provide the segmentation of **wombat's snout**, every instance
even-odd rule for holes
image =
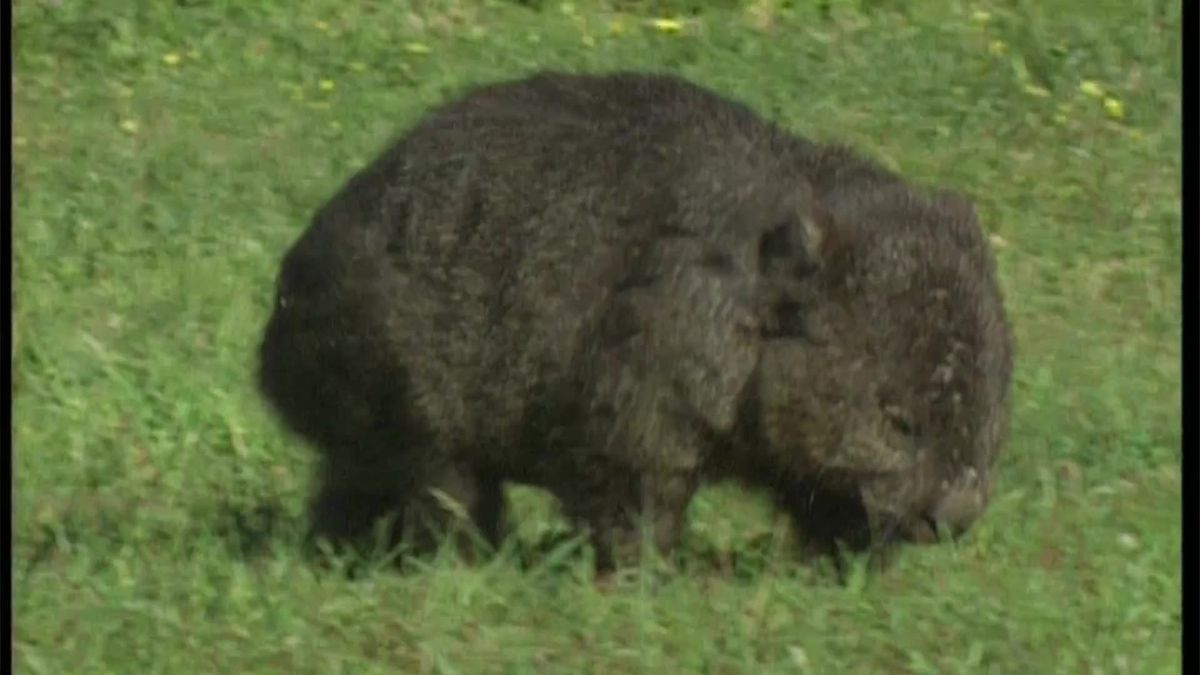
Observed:
[[[926,517],[930,525],[939,530],[944,530],[954,537],[959,537],[968,530],[973,523],[981,517],[986,508],[989,497],[990,481],[973,468],[967,470],[959,480],[949,485],[947,491],[943,493]]]

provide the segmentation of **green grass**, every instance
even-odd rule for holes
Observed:
[[[1180,3],[1070,0],[942,1],[716,2],[697,14],[688,2],[476,2],[437,0],[407,3],[193,1],[109,3],[25,0],[14,7],[14,641],[17,672],[26,673],[633,673],[1180,673]],[[693,507],[688,569],[652,588],[638,583],[603,594],[588,582],[587,556],[538,559],[526,570],[510,556],[472,566],[446,556],[409,575],[384,570],[353,581],[300,560],[297,548],[312,456],[269,417],[252,388],[252,360],[280,257],[319,203],[427,107],[465,86],[549,66],[582,70],[665,67],[737,96],[804,135],[851,142],[918,181],[972,192],[993,237],[1019,345],[1013,434],[996,500],[984,521],[958,545],[906,551],[894,569],[838,585],[758,543],[776,527],[760,499],[729,487],[705,491]],[[521,542],[534,542],[556,525],[551,505],[532,491],[516,491]],[[646,25],[659,14],[683,20],[677,33]],[[741,559],[732,572],[707,558]]]

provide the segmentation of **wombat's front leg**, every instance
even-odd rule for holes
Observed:
[[[670,390],[634,367],[610,369],[597,387],[594,407],[584,436],[597,444],[578,451],[556,492],[566,511],[590,529],[597,573],[603,575],[613,572],[617,567],[638,562],[647,542],[662,556],[673,552],[682,534],[687,507],[700,482],[701,456],[706,442],[694,416],[688,415]]]
[[[678,544],[684,527],[686,510],[699,480],[691,471],[648,472],[641,473],[621,471],[609,474],[609,485],[593,485],[590,490],[576,491],[564,499],[560,497],[568,513],[588,528],[594,551],[596,574],[601,577],[611,574],[619,567],[631,566],[640,562],[645,544],[650,544],[658,555],[669,556]]]
[[[783,481],[776,488],[778,501],[792,518],[797,537],[806,554],[813,557],[829,557],[838,562],[842,553],[860,553],[868,550],[872,542],[867,514],[861,500],[846,490],[837,490],[804,481]]]

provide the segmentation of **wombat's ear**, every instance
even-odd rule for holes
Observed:
[[[812,273],[821,264],[828,214],[814,210],[793,215],[778,222],[768,228],[759,236],[758,259],[759,270],[762,275],[773,278],[781,276],[800,278]]]

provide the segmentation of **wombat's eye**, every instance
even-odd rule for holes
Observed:
[[[903,434],[911,436],[917,434],[917,427],[908,414],[903,410],[896,406],[885,406],[883,410],[885,416],[891,425],[898,431]]]

